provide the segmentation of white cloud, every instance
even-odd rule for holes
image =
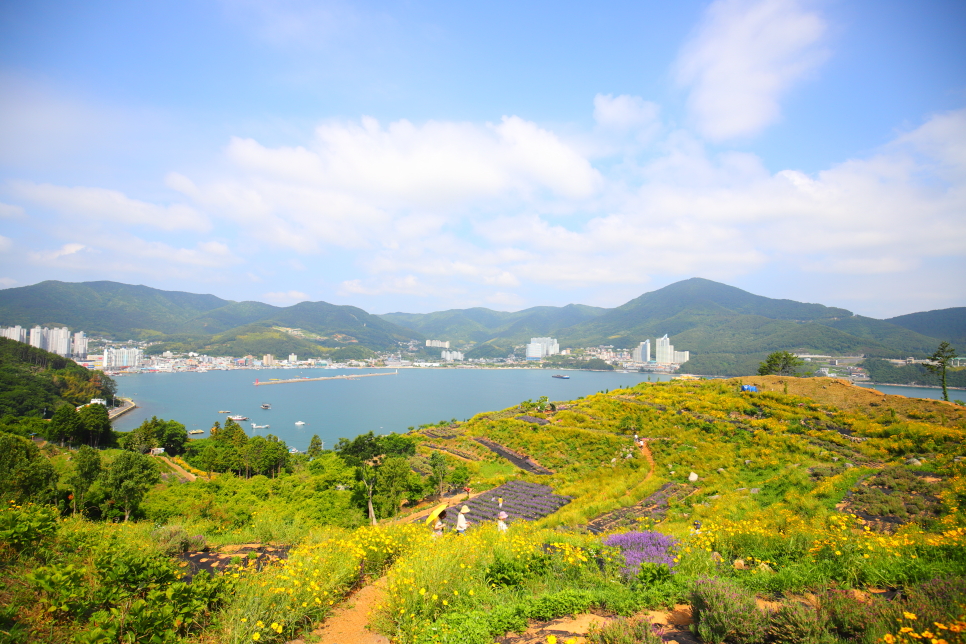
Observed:
[[[12,239],[0,235],[0,252],[8,252],[12,248],[13,244]]]
[[[597,124],[604,128],[620,130],[624,131],[635,128],[642,128],[654,125],[658,120],[660,108],[656,103],[646,101],[639,97],[624,95],[617,96],[597,94],[594,99],[594,118]]]
[[[29,254],[30,258],[36,262],[45,263],[51,263],[63,257],[74,255],[87,247],[82,244],[72,243],[67,243],[58,249],[46,251],[36,251]]]
[[[7,288],[12,286],[17,283],[17,280],[7,277],[0,277],[0,287]]]
[[[132,199],[118,191],[91,187],[70,187],[34,183],[26,181],[13,181],[8,184],[6,192],[17,198],[60,213],[64,218],[86,221],[105,221],[131,225],[146,226],[163,230],[181,230],[204,231],[211,227],[206,217],[190,207],[182,204],[163,206]]]
[[[264,294],[263,297],[268,300],[275,302],[290,303],[288,302],[297,303],[309,300],[309,295],[302,292],[294,290],[282,292],[269,292]]]
[[[0,219],[22,218],[25,214],[24,209],[20,206],[0,202]]]
[[[827,27],[819,14],[805,9],[802,2],[795,0],[716,0],[707,8],[702,22],[680,53],[675,68],[677,81],[690,89],[688,107],[698,131],[711,140],[718,141],[755,134],[780,118],[779,100],[790,87],[816,69],[829,55],[819,46]]]

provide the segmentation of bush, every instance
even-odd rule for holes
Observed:
[[[692,608],[695,624],[694,629],[703,641],[716,644],[728,641],[740,644],[756,644],[764,641],[768,631],[768,616],[757,607],[754,594],[728,581],[717,578],[704,578],[696,581],[692,594]]]
[[[592,624],[587,640],[589,644],[659,644],[664,640],[655,632],[655,628],[649,621],[642,619],[636,619],[619,618],[602,626]]]
[[[56,533],[57,529],[57,510],[50,506],[29,504],[22,506],[11,503],[7,507],[0,509],[0,550],[4,544],[11,548],[16,552],[21,552],[33,549],[40,545],[44,540]]]
[[[833,644],[835,640],[828,631],[828,622],[826,616],[812,607],[796,601],[785,602],[771,617],[770,635],[777,644]]]
[[[852,642],[876,640],[887,631],[889,625],[886,617],[887,607],[883,601],[877,598],[861,599],[849,591],[833,589],[819,595],[820,619],[826,623],[833,634],[842,640]]]

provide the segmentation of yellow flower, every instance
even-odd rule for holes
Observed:
[[[553,635],[549,635],[547,638],[547,644],[556,644],[557,640],[557,638]]]
[[[257,628],[264,628],[264,623],[260,620],[255,623]]]
[[[256,641],[260,640],[260,633],[258,632],[256,632],[252,634],[252,640]]]
[[[904,617],[909,620],[916,620],[917,616],[913,613],[904,610],[903,615]]]

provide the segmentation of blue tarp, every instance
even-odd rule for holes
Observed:
[[[741,391],[754,392],[758,392],[757,386],[749,385],[743,385],[742,384]]]

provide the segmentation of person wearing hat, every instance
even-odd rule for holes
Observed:
[[[467,505],[463,505],[459,512],[456,522],[456,529],[457,535],[462,536],[465,532],[469,524],[464,515],[470,511],[470,509]]]
[[[501,511],[498,515],[497,527],[500,532],[507,532],[508,527],[505,521],[508,517],[508,513]]]

